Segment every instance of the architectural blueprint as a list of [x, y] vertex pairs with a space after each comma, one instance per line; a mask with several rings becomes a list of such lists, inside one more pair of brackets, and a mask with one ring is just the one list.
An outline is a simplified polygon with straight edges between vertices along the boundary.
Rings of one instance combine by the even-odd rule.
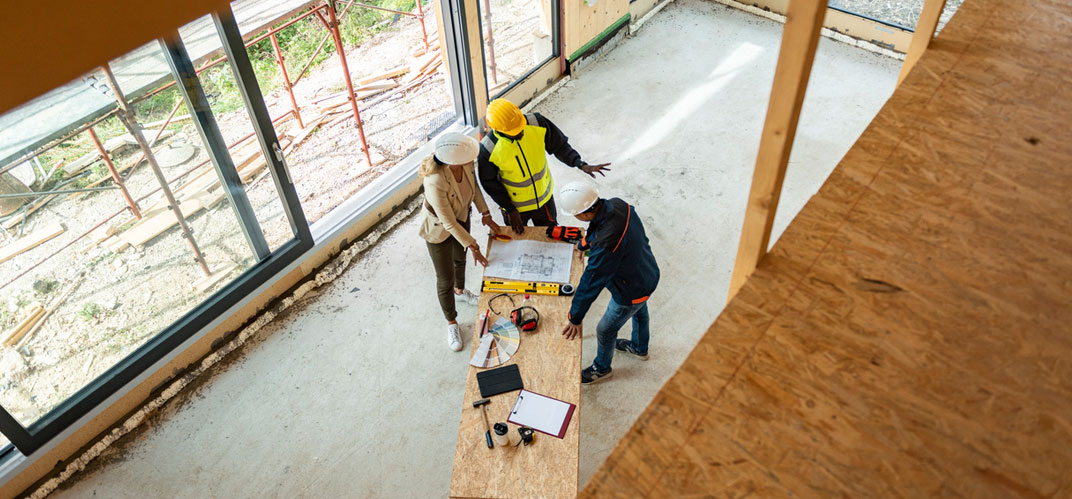
[[488, 259], [489, 263], [485, 271], [485, 276], [525, 282], [532, 281], [563, 283], [569, 283], [573, 252], [573, 245], [568, 243], [524, 240], [513, 240], [508, 242], [496, 241], [492, 244]]

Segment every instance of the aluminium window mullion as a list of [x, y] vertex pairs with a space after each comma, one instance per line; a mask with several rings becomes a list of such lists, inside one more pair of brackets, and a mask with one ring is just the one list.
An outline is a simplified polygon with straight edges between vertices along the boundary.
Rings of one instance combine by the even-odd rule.
[[[456, 113], [463, 118], [465, 124], [480, 128], [479, 117], [477, 116], [475, 86], [473, 80], [473, 70], [470, 63], [471, 57], [471, 48], [468, 41], [464, 0], [435, 0], [441, 2], [441, 11], [445, 13], [444, 26], [444, 39], [448, 57], [449, 71]], [[484, 93], [488, 92], [485, 84]]]
[[184, 45], [177, 31], [159, 42], [187, 106], [196, 128], [206, 148], [241, 227], [246, 240], [257, 261], [264, 261], [271, 253], [261, 228], [230, 154], [229, 150], [211, 110], [210, 105]]
[[0, 407], [0, 431], [12, 444], [18, 451], [27, 456], [40, 447], [40, 442], [36, 441], [26, 428], [21, 425], [5, 408]]
[[312, 247], [314, 241], [288, 168], [273, 124], [247, 53], [246, 48], [229, 4], [225, 4], [220, 11], [212, 14], [213, 22], [223, 44], [223, 49], [230, 63], [232, 71], [253, 125], [281, 201], [294, 234], [304, 247]]
[[561, 0], [551, 0], [552, 23], [552, 58], [557, 58], [562, 56], [562, 43], [561, 9]]

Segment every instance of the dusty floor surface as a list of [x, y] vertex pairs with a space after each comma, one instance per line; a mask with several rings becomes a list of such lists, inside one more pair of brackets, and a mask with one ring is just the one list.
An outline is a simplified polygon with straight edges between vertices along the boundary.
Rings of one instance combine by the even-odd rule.
[[[228, 368], [163, 411], [143, 433], [112, 450], [106, 464], [72, 481], [56, 497], [443, 497], [448, 489], [467, 360], [466, 354], [448, 351], [435, 295], [433, 270], [423, 241], [416, 236], [418, 217], [410, 217], [354, 263], [341, 277], [264, 330]], [[581, 434], [580, 485], [584, 485], [661, 385], [674, 371], [723, 307], [777, 54], [781, 25], [702, 0], [679, 0], [536, 108], [555, 121], [588, 162], [613, 161], [611, 175], [597, 182], [605, 197], [619, 196], [636, 205], [662, 269], [662, 284], [651, 300], [652, 334], [650, 361], [616, 357], [612, 381], [584, 389], [580, 413]], [[900, 63], [827, 40], [821, 42], [775, 227], [777, 235], [822, 183], [892, 91]], [[586, 320], [583, 361], [588, 364], [595, 353], [594, 329], [608, 298], [605, 292]], [[555, 162], [553, 168], [558, 186], [583, 176]], [[462, 327], [471, 332], [477, 310], [461, 304]], [[480, 275], [470, 263], [470, 289]], [[481, 241], [486, 229], [474, 231]]]

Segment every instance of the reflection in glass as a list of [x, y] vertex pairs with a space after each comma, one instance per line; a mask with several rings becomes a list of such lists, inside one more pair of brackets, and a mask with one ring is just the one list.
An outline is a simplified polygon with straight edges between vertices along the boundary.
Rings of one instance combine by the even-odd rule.
[[494, 97], [527, 72], [549, 58], [553, 54], [552, 17], [551, 0], [478, 0], [484, 39], [485, 68], [489, 96]]
[[[205, 68], [199, 74], [198, 80], [207, 99], [215, 122], [223, 138], [230, 159], [237, 171], [247, 198], [253, 210], [259, 231], [273, 251], [294, 237], [259, 141], [255, 133], [252, 121], [234, 77], [234, 70], [230, 61], [225, 59], [217, 62], [218, 54], [222, 47], [222, 41], [214, 29], [204, 36], [197, 27], [205, 24], [212, 25], [211, 17], [205, 16], [180, 29], [181, 38], [188, 51], [193, 47], [203, 54], [200, 60], [192, 58], [195, 68]], [[274, 109], [271, 115], [276, 126], [293, 129], [294, 117], [289, 109]], [[280, 141], [283, 148], [290, 147], [286, 136]], [[218, 177], [209, 177], [204, 181], [218, 183]]]

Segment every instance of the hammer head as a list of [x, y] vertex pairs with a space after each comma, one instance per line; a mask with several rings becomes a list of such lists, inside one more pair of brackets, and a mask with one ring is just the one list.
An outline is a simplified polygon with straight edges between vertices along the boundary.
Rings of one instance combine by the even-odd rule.
[[485, 398], [476, 401], [471, 404], [475, 408], [489, 403], [490, 399]]

